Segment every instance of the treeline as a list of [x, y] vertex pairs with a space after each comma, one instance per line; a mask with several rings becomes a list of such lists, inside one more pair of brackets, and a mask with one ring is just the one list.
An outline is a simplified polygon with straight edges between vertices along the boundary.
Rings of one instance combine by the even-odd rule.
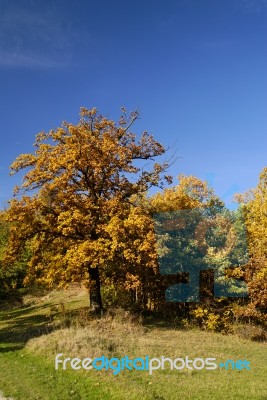
[[[65, 123], [62, 128], [37, 135], [35, 144], [36, 150], [34, 154], [21, 154], [10, 167], [14, 173], [26, 168], [23, 184], [14, 190], [19, 195], [10, 202], [9, 208], [1, 213], [0, 230], [0, 296], [6, 296], [10, 291], [23, 286], [42, 285], [50, 287], [67, 285], [72, 282], [83, 282], [88, 287], [91, 310], [99, 312], [113, 306], [120, 306], [137, 312], [152, 313], [170, 318], [177, 318], [184, 322], [193, 321], [209, 329], [218, 330], [226, 329], [235, 320], [264, 324], [266, 319], [267, 297], [267, 265], [266, 261], [267, 215], [267, 168], [261, 173], [258, 187], [246, 195], [239, 197], [239, 208], [235, 211], [228, 210], [207, 184], [195, 177], [179, 175], [179, 185], [164, 189], [164, 183], [171, 184], [172, 178], [165, 174], [169, 163], [159, 164], [153, 160], [165, 152], [165, 148], [146, 132], [138, 136], [129, 130], [139, 115], [133, 112], [128, 118], [125, 109], [118, 125], [102, 116], [94, 109], [90, 110], [82, 109], [80, 122], [76, 125]], [[157, 185], [161, 190], [153, 196], [148, 196], [148, 189]], [[152, 163], [149, 170], [144, 165], [148, 160]]]

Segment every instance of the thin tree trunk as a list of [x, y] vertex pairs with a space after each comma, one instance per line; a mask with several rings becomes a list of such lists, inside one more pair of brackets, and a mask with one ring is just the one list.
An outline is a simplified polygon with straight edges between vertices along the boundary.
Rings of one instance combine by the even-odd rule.
[[89, 297], [90, 307], [91, 311], [97, 314], [99, 313], [100, 314], [103, 309], [102, 302], [101, 292], [100, 289], [101, 285], [100, 282], [99, 271], [97, 267], [95, 268], [89, 267], [88, 269], [90, 280], [90, 288]]

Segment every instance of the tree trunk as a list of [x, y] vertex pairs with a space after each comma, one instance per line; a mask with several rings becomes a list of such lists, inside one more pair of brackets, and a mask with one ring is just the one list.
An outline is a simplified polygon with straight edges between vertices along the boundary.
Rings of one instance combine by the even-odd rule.
[[90, 280], [90, 288], [89, 297], [90, 307], [91, 311], [97, 314], [101, 314], [101, 312], [103, 309], [102, 304], [102, 300], [100, 288], [100, 282], [99, 271], [97, 267], [95, 268], [89, 267], [88, 269]]

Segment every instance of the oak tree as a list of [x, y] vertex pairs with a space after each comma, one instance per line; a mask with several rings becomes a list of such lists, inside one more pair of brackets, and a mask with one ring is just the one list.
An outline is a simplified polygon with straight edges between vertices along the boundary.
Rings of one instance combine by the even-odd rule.
[[[62, 126], [47, 133], [41, 132], [36, 137], [35, 152], [28, 154], [21, 154], [11, 166], [12, 174], [26, 169], [22, 184], [15, 188], [15, 198], [9, 202], [8, 219], [13, 223], [10, 235], [7, 256], [10, 260], [17, 258], [27, 243], [31, 256], [28, 265], [27, 280], [35, 279], [51, 285], [55, 283], [64, 285], [69, 282], [87, 280], [90, 290], [90, 307], [96, 311], [102, 310], [102, 303], [100, 285], [105, 276], [116, 276], [115, 271], [126, 269], [128, 264], [134, 264], [138, 256], [138, 251], [133, 251], [133, 242], [130, 238], [113, 235], [117, 222], [128, 218], [139, 195], [146, 192], [152, 186], [162, 187], [165, 181], [170, 182], [172, 177], [164, 175], [169, 163], [157, 163], [154, 159], [165, 152], [164, 147], [145, 131], [138, 137], [131, 129], [138, 116], [138, 111], [128, 115], [124, 107], [118, 124], [103, 116], [94, 108], [90, 110], [81, 107], [80, 119], [77, 125], [65, 122]], [[150, 168], [143, 166], [149, 164]]]

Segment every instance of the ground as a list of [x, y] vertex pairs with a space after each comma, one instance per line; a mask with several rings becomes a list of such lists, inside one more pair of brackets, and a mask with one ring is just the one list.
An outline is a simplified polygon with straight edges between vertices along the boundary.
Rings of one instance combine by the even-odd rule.
[[[11, 396], [14, 400], [27, 400], [31, 399], [54, 400], [113, 399], [176, 400], [180, 398], [187, 400], [217, 400], [232, 399], [263, 400], [267, 398], [266, 375], [267, 346], [265, 342], [254, 342], [236, 335], [228, 335], [195, 329], [177, 328], [171, 320], [168, 324], [157, 321], [148, 320], [144, 323], [139, 319], [122, 310], [117, 310], [100, 319], [87, 319], [87, 307], [88, 295], [82, 287], [75, 287], [66, 291], [53, 291], [42, 297], [28, 296], [14, 307], [3, 305], [0, 314], [0, 389], [5, 397]], [[149, 374], [149, 371], [121, 371], [116, 375], [113, 370], [72, 370], [71, 368], [55, 370], [55, 355], [61, 352], [64, 357], [94, 358], [104, 356], [110, 358], [115, 357], [119, 359], [127, 355], [132, 359], [146, 356], [159, 358], [163, 356], [173, 359], [178, 358], [216, 358], [216, 362], [248, 360], [250, 369], [235, 367], [240, 364], [228, 364], [228, 369], [221, 367], [214, 370], [200, 370], [184, 368], [180, 370], [158, 369]]]

